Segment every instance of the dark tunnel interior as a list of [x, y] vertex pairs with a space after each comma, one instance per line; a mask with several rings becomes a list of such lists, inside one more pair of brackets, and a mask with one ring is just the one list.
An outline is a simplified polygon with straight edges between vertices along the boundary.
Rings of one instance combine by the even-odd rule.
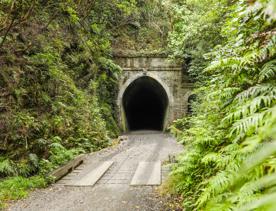
[[128, 130], [163, 130], [163, 125], [168, 104], [168, 97], [164, 89], [160, 83], [149, 77], [145, 76], [137, 79], [129, 85], [125, 92], [123, 96], [123, 105], [127, 120]]

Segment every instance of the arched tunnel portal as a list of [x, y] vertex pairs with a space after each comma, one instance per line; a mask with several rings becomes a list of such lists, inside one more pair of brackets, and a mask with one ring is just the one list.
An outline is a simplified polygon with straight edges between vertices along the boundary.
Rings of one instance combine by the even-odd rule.
[[131, 131], [134, 130], [164, 130], [164, 124], [169, 103], [169, 99], [167, 94], [165, 90], [161, 84], [156, 80], [150, 77], [146, 76], [142, 76], [130, 83], [124, 92], [122, 98], [122, 104], [124, 111], [127, 125], [127, 129]]

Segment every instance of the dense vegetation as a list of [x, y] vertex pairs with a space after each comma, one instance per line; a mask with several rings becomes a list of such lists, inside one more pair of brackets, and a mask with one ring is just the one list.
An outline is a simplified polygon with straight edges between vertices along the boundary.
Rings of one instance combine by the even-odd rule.
[[[0, 75], [1, 98], [0, 129], [1, 150], [0, 163], [0, 178], [18, 176], [1, 182], [0, 201], [27, 194], [23, 191], [31, 187], [46, 185], [42, 178], [55, 168], [80, 153], [96, 150], [106, 146], [109, 141], [109, 137], [117, 133], [117, 129], [113, 122], [112, 105], [100, 93], [116, 94], [111, 92], [115, 86], [114, 80], [121, 70], [109, 60], [110, 44], [109, 34], [106, 30], [108, 21], [112, 18], [112, 12], [117, 14], [119, 9], [106, 5], [104, 9], [111, 12], [105, 16], [99, 16], [96, 11], [103, 9], [101, 5], [86, 1], [81, 2], [77, 4], [72, 1], [24, 1], [1, 1], [0, 20], [1, 24], [0, 51], [1, 70]], [[33, 177], [29, 179], [24, 179], [39, 173], [42, 177]]]
[[[0, 0], [0, 7], [0, 152], [0, 208], [6, 200], [19, 198], [26, 195], [26, 190], [36, 187], [44, 187], [47, 183], [47, 174], [51, 171], [78, 154], [98, 150], [109, 145], [111, 139], [116, 137], [120, 133], [115, 120], [116, 116], [115, 100], [117, 92], [117, 80], [121, 72], [120, 68], [112, 62], [112, 45], [117, 51], [119, 47], [133, 49], [140, 49], [161, 48], [164, 44], [162, 37], [167, 35], [168, 28], [165, 22], [160, 17], [161, 7], [157, 6], [159, 2], [143, 0], [105, 0], [101, 1], [87, 0], [74, 1], [70, 0], [60, 1], [52, 0], [48, 1], [36, 0]], [[149, 42], [154, 36], [156, 43]], [[154, 27], [149, 27], [154, 23]]]
[[111, 140], [120, 133], [115, 121], [116, 115], [115, 99], [117, 92], [117, 80], [121, 72], [120, 68], [112, 61], [112, 51], [121, 51], [126, 49], [143, 51], [164, 50], [167, 44], [172, 57], [183, 58], [189, 74], [195, 83], [196, 100], [193, 104], [193, 115], [177, 120], [170, 129], [185, 146], [185, 150], [180, 157], [171, 177], [171, 190], [183, 196], [183, 205], [186, 210], [275, 210], [276, 156], [276, 83], [276, 0], [241, 0], [237, 1], [221, 0], [83, 0], [48, 0], [0, 0], [0, 7], [0, 210], [6, 201], [26, 196], [28, 189], [39, 187], [45, 187], [49, 181], [48, 173], [80, 153], [98, 150], [109, 145]]
[[276, 1], [269, 0], [245, 1], [187, 0], [185, 1], [174, 1], [170, 6], [174, 17], [173, 30], [170, 34], [170, 48], [174, 55], [179, 55], [185, 58], [191, 76], [197, 81], [195, 93], [197, 98], [193, 105], [193, 115], [176, 121], [170, 129], [185, 146], [185, 151], [180, 157], [171, 179], [171, 184], [175, 192], [182, 194], [184, 209], [190, 210], [275, 210], [276, 154], [276, 43]]

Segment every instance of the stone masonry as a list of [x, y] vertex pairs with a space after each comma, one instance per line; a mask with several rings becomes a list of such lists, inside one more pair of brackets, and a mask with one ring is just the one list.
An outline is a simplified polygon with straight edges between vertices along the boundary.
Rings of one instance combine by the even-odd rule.
[[119, 111], [118, 115], [118, 119], [121, 127], [124, 131], [127, 130], [125, 122], [124, 109], [122, 105], [122, 101], [123, 95], [128, 86], [134, 81], [139, 78], [145, 76], [150, 77], [154, 79], [162, 85], [167, 94], [169, 101], [169, 105], [167, 110], [165, 119], [164, 128], [165, 128], [174, 120], [182, 117], [187, 114], [188, 106], [188, 99], [191, 94], [193, 85], [189, 81], [189, 79], [182, 66], [182, 65], [174, 61], [169, 60], [166, 55], [146, 55], [132, 54], [124, 55], [115, 55], [114, 58], [115, 62], [122, 68], [123, 72], [120, 78], [119, 83], [119, 92], [117, 102], [118, 107]]

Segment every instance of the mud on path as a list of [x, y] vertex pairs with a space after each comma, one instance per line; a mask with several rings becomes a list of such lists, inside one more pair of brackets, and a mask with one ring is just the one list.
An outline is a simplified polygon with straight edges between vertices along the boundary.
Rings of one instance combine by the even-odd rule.
[[[143, 210], [147, 211], [154, 210], [166, 210], [162, 202], [155, 192], [156, 186], [130, 186], [131, 180], [140, 161], [163, 161], [167, 160], [169, 155], [177, 154], [182, 151], [182, 146], [175, 141], [170, 135], [159, 132], [151, 131], [140, 131], [127, 134], [128, 139], [115, 148], [110, 148], [99, 153], [91, 154], [79, 168], [78, 173], [67, 176], [57, 183], [52, 185], [46, 189], [42, 189], [32, 192], [28, 198], [17, 202], [8, 208], [8, 210], [49, 211], [53, 210], [58, 211], [85, 211], [89, 210], [94, 211], [124, 211]], [[91, 171], [101, 161], [113, 161], [114, 163], [93, 187], [89, 186], [79, 187], [66, 186], [66, 183], [77, 179]], [[162, 180], [166, 175], [168, 170], [162, 166]]]

